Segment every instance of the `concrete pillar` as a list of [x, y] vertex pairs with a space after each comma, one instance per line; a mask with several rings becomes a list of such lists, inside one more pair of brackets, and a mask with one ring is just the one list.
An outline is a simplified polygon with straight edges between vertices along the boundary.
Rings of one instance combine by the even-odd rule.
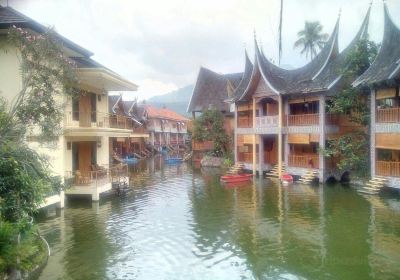
[[[319, 142], [319, 146], [321, 150], [324, 150], [326, 146], [326, 100], [325, 95], [321, 95], [319, 99], [319, 129], [320, 135]], [[320, 177], [319, 179], [321, 183], [325, 182], [326, 173], [325, 166], [325, 157], [324, 157], [322, 152], [320, 152], [319, 155], [319, 163]]]
[[281, 95], [279, 95], [278, 104], [278, 174], [279, 178], [281, 178], [282, 172], [282, 160], [283, 142], [282, 132], [283, 130], [283, 100]]
[[371, 177], [375, 177], [376, 175], [376, 91], [375, 89], [371, 89], [370, 104], [371, 115], [370, 128], [370, 160], [371, 168], [370, 173], [371, 171]]
[[290, 147], [288, 141], [288, 136], [287, 134], [283, 136], [284, 146], [284, 157], [283, 161], [286, 165], [287, 167], [288, 165], [289, 157]]
[[97, 188], [95, 188], [92, 194], [92, 201], [99, 201], [100, 199], [100, 193], [99, 193]]
[[264, 159], [264, 145], [263, 136], [261, 135], [259, 135], [259, 175], [261, 178], [263, 173]]
[[238, 108], [236, 104], [235, 104], [234, 121], [234, 160], [236, 164], [238, 161], [238, 156], [237, 151], [238, 147], [237, 144], [237, 114]]
[[257, 99], [253, 98], [253, 127], [253, 143], [252, 148], [253, 158], [252, 167], [253, 175], [256, 175], [256, 138], [255, 129], [254, 131], [256, 124], [256, 100]]
[[64, 191], [61, 191], [60, 194], [60, 202], [57, 206], [57, 208], [62, 209], [65, 207], [65, 195]]

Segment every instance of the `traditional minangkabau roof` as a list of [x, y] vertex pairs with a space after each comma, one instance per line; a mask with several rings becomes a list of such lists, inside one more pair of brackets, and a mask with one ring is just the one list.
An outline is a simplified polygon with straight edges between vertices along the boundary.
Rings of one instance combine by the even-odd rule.
[[122, 95], [109, 95], [108, 98], [109, 113], [113, 114], [117, 114], [116, 109], [118, 105], [118, 104], [122, 98]]
[[[23, 14], [10, 7], [6, 7], [0, 6], [0, 29], [7, 29], [13, 26], [24, 28], [28, 28], [36, 32], [41, 33], [45, 32], [49, 29], [47, 27], [30, 18]], [[78, 53], [81, 55], [89, 57], [93, 55], [93, 53], [86, 49], [80, 46], [68, 39], [57, 33], [56, 34], [57, 38], [60, 39], [65, 46]]]
[[189, 119], [173, 111], [166, 108], [157, 108], [151, 105], [144, 105], [148, 115], [148, 118], [154, 118], [167, 120], [176, 121], [188, 121]]
[[278, 95], [311, 93], [316, 92], [328, 91], [340, 81], [343, 69], [345, 69], [348, 55], [357, 47], [357, 43], [362, 39], [367, 38], [370, 13], [371, 7], [369, 8], [363, 22], [357, 34], [350, 43], [343, 51], [339, 53], [338, 40], [340, 16], [339, 16], [333, 31], [329, 39], [319, 54], [310, 62], [304, 66], [296, 69], [290, 70], [283, 69], [275, 65], [266, 58], [264, 54], [260, 52], [256, 39], [255, 42], [255, 58], [254, 67], [250, 78], [246, 80], [247, 86], [238, 87], [233, 101], [247, 101], [249, 97], [254, 91], [260, 79], [263, 79], [266, 85], [273, 93]]
[[384, 33], [381, 46], [376, 58], [369, 68], [353, 83], [353, 86], [366, 85], [376, 85], [387, 82], [395, 82], [399, 85], [400, 71], [400, 30], [393, 21], [389, 13], [386, 3], [384, 5]]
[[225, 74], [219, 74], [201, 66], [197, 79], [196, 84], [193, 91], [188, 107], [187, 112], [202, 112], [210, 108], [214, 108], [222, 112], [229, 112], [229, 105], [223, 101], [229, 97], [229, 87], [237, 88], [240, 83], [242, 79], [243, 73]]
[[245, 54], [245, 69], [244, 71], [240, 82], [234, 91], [232, 97], [228, 97], [225, 101], [228, 102], [232, 102], [239, 99], [243, 93], [246, 89], [250, 81], [253, 72], [254, 66], [251, 62], [246, 51]]

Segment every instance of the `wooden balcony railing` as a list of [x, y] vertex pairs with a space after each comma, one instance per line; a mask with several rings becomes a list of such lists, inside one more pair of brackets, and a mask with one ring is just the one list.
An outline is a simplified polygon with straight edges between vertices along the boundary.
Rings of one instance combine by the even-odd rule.
[[377, 109], [376, 112], [376, 122], [379, 123], [400, 123], [400, 108], [389, 108], [387, 109]]
[[238, 155], [238, 160], [239, 162], [252, 163], [253, 161], [253, 153], [251, 152], [239, 152]]
[[380, 176], [399, 177], [400, 177], [400, 162], [382, 161], [377, 161], [376, 164], [376, 175]]
[[128, 166], [125, 164], [119, 164], [111, 167], [97, 166], [96, 170], [88, 171], [79, 171], [79, 170], [72, 172], [73, 171], [66, 172], [66, 176], [65, 181], [71, 186], [89, 186], [96, 187], [101, 186], [107, 183], [111, 182], [120, 177], [129, 177], [128, 170]]
[[66, 116], [64, 124], [67, 127], [87, 127], [110, 128], [133, 129], [133, 122], [131, 119], [124, 116], [116, 115], [111, 115], [111, 114], [94, 111], [92, 112], [80, 112], [76, 111], [72, 112], [66, 112]]
[[278, 156], [277, 151], [273, 151], [269, 152], [264, 152], [264, 163], [267, 164], [277, 164], [278, 162]]
[[253, 126], [253, 119], [251, 118], [240, 118], [239, 116], [238, 121], [238, 128], [252, 128]]
[[256, 128], [260, 128], [277, 127], [278, 125], [279, 119], [277, 115], [275, 116], [270, 116], [256, 117]]
[[294, 167], [306, 168], [317, 169], [319, 168], [319, 155], [315, 154], [308, 154], [306, 155], [289, 155], [289, 166]]
[[[214, 149], [214, 143], [211, 141], [207, 141], [203, 142], [193, 141], [192, 144], [192, 149], [195, 151], [209, 151]], [[183, 139], [180, 143], [184, 143]]]
[[319, 114], [303, 114], [301, 115], [288, 115], [288, 125], [291, 126], [308, 126], [319, 125]]

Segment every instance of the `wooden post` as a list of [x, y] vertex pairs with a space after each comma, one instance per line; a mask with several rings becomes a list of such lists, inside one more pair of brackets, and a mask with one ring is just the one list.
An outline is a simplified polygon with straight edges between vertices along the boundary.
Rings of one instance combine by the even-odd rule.
[[253, 146], [252, 144], [253, 155], [252, 160], [253, 158], [253, 165], [252, 167], [253, 171], [253, 175], [256, 175], [256, 136], [255, 132], [256, 116], [256, 100], [257, 99], [253, 98], [253, 133]]
[[282, 161], [283, 139], [282, 135], [283, 117], [282, 107], [283, 105], [282, 97], [283, 96], [279, 95], [278, 104], [278, 175], [280, 179], [282, 175]]

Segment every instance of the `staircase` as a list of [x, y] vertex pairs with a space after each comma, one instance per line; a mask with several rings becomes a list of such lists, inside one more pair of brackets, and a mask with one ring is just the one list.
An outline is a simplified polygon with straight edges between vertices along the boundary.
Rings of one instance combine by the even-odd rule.
[[372, 194], [378, 194], [380, 190], [384, 187], [387, 182], [387, 180], [386, 178], [378, 177], [374, 177], [362, 188], [357, 191], [361, 193]]
[[[277, 178], [279, 177], [278, 166], [279, 165], [275, 165], [272, 169], [267, 172], [265, 176], [268, 178]], [[283, 164], [282, 167], [282, 172], [281, 172], [282, 174], [285, 173], [285, 164]]]
[[301, 178], [299, 180], [300, 183], [306, 184], [310, 184], [312, 183], [314, 179], [318, 177], [318, 170], [309, 170], [305, 175], [301, 176]]
[[186, 153], [183, 157], [183, 161], [187, 161], [191, 159], [193, 155], [193, 152], [188, 152], [190, 153]]
[[243, 171], [244, 165], [245, 164], [237, 164], [233, 166], [225, 173], [227, 174], [234, 175], [232, 174], [237, 174]]

